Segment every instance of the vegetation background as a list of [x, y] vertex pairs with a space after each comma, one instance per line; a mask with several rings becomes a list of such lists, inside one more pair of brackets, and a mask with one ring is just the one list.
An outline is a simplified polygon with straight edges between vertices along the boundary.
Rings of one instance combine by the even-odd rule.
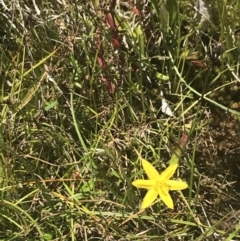
[[[239, 164], [240, 160], [240, 80], [239, 76], [240, 46], [240, 0], [221, 1], [213, 0], [207, 5], [204, 1], [174, 0], [121, 0], [92, 0], [88, 1], [72, 0], [47, 1], [23, 0], [6, 1], [0, 0], [0, 25], [0, 124], [0, 240], [142, 240], [240, 240]], [[141, 166], [140, 157], [147, 159], [160, 171], [165, 169], [177, 149], [180, 166], [176, 177], [188, 181], [189, 189], [171, 194], [174, 201], [174, 210], [168, 210], [160, 200], [145, 211], [139, 211], [139, 206], [146, 191], [139, 191], [130, 184], [133, 180], [145, 177]]]

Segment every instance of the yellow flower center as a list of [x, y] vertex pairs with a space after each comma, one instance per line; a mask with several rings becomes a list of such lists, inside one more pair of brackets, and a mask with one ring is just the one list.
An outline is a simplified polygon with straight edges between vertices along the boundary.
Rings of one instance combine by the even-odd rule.
[[160, 189], [161, 191], [164, 195], [167, 195], [167, 193], [169, 190], [169, 184], [168, 186], [166, 182], [156, 182], [155, 188], [156, 192], [160, 193], [159, 192]]

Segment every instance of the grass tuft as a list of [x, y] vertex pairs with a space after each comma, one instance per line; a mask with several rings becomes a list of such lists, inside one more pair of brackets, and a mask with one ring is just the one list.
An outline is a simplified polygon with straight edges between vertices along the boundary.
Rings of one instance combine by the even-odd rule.
[[[207, 3], [203, 0], [163, 1], [113, 1], [8, 1], [2, 0], [0, 18], [0, 77], [0, 223], [0, 240], [123, 240], [239, 240], [239, 159], [240, 149], [239, 126], [240, 108], [239, 57], [240, 37], [239, 2], [232, 0]], [[161, 173], [170, 163], [179, 162], [179, 168], [173, 178], [187, 181], [189, 189], [171, 193], [174, 203], [174, 210], [168, 209], [160, 199], [149, 208], [140, 211], [140, 205], [147, 190], [137, 190], [131, 183], [134, 179], [146, 178], [141, 166], [141, 158], [148, 160]]]

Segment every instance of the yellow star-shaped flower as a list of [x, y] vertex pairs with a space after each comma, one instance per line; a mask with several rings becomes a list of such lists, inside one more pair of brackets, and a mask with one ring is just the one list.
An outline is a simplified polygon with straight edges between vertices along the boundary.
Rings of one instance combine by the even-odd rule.
[[173, 209], [173, 201], [169, 193], [169, 190], [182, 190], [188, 188], [188, 186], [186, 182], [174, 180], [168, 180], [172, 177], [176, 170], [178, 166], [178, 164], [173, 164], [168, 167], [160, 174], [157, 171], [148, 161], [144, 160], [142, 160], [142, 164], [144, 169], [146, 173], [149, 178], [149, 180], [136, 180], [132, 182], [132, 186], [133, 185], [138, 188], [144, 188], [148, 189], [148, 191], [143, 200], [141, 207], [141, 209], [144, 209], [150, 206], [154, 201], [157, 198], [158, 194], [167, 207]]

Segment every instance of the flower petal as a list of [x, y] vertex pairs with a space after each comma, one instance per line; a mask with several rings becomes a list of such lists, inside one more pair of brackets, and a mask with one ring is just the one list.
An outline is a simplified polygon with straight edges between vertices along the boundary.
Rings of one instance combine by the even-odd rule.
[[139, 179], [134, 181], [133, 180], [132, 185], [138, 188], [144, 188], [148, 189], [150, 188], [154, 188], [155, 184], [156, 186], [156, 181], [152, 180], [143, 180]]
[[168, 180], [166, 183], [170, 190], [182, 190], [188, 188], [188, 186], [186, 182], [174, 180]]
[[162, 172], [158, 178], [158, 181], [161, 182], [169, 180], [171, 178], [175, 172], [178, 166], [178, 164], [172, 164], [170, 165]]
[[142, 161], [142, 165], [146, 173], [149, 178], [150, 179], [155, 180], [159, 178], [159, 174], [155, 168], [154, 169], [153, 165], [146, 160], [143, 159]]
[[173, 201], [167, 189], [163, 188], [159, 188], [158, 193], [162, 200], [168, 208], [173, 209]]
[[144, 209], [148, 207], [154, 202], [158, 195], [158, 194], [154, 188], [153, 188], [149, 190], [145, 196], [142, 203], [141, 208], [142, 209]]

